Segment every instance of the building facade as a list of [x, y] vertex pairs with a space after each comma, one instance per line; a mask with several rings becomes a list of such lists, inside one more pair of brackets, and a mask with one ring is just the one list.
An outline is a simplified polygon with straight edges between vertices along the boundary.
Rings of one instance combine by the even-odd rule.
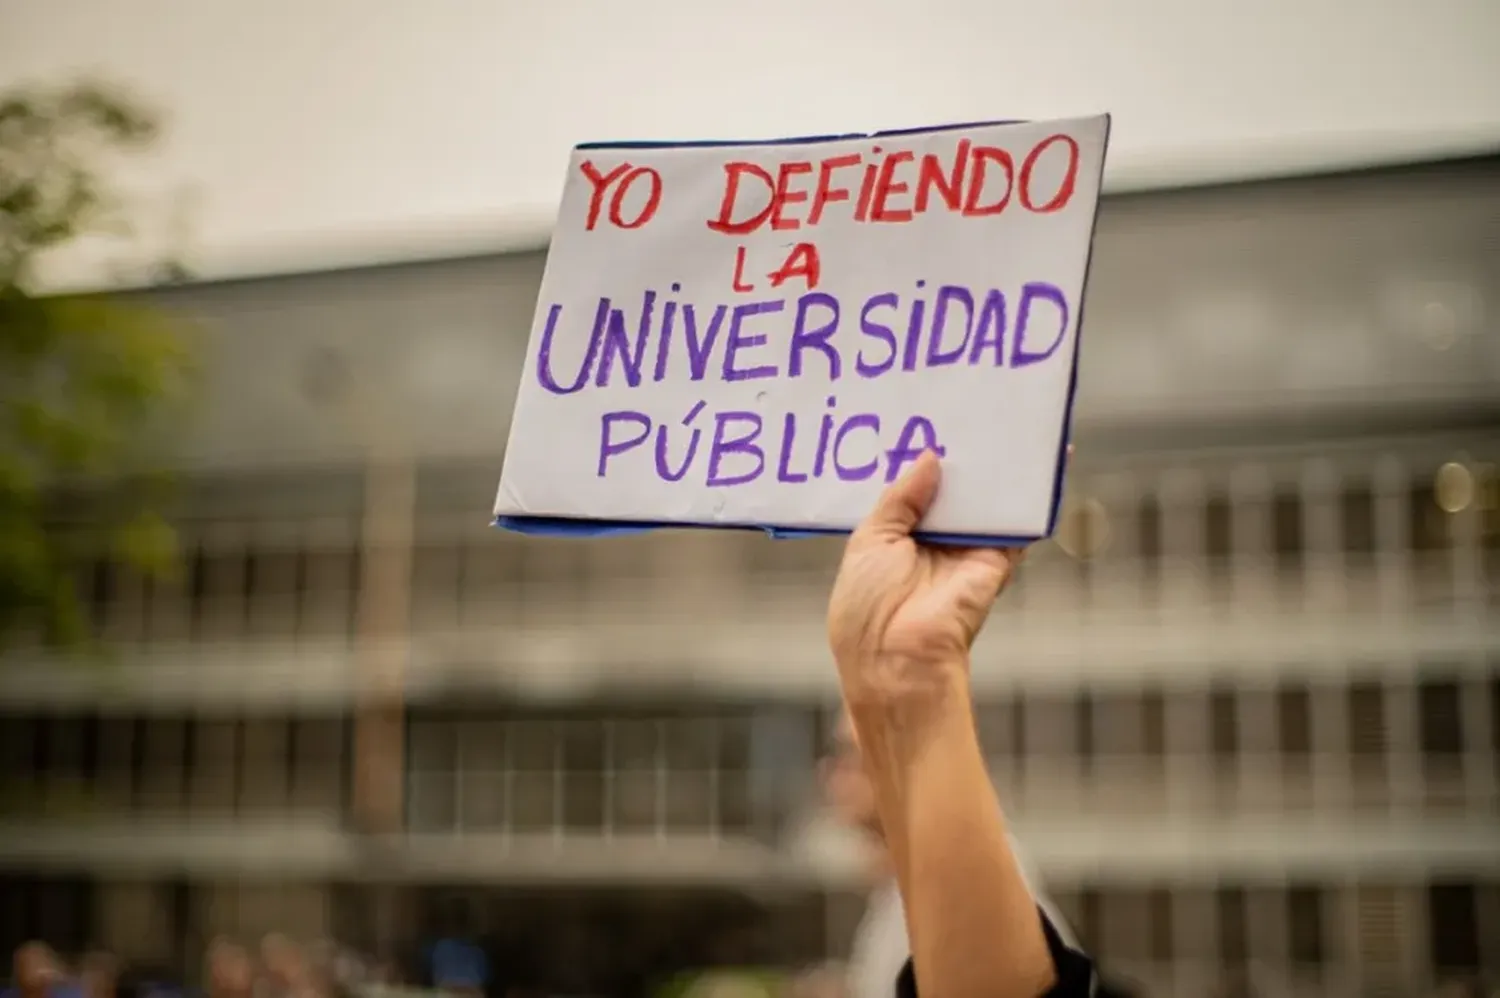
[[[527, 254], [173, 289], [157, 294], [208, 329], [212, 404], [182, 446], [181, 578], [145, 583], [102, 557], [83, 584], [95, 620], [120, 660], [100, 669], [70, 666], [18, 647], [0, 668], [0, 768], [9, 781], [0, 828], [0, 935], [106, 945], [134, 960], [191, 964], [211, 934], [280, 931], [391, 949], [421, 937], [429, 908], [465, 896], [500, 936], [561, 966], [580, 950], [621, 949], [618, 965], [716, 958], [802, 964], [842, 952], [859, 910], [855, 857], [815, 804], [814, 762], [837, 696], [820, 617], [839, 545], [718, 532], [671, 532], [579, 542], [501, 535], [486, 523], [542, 260]], [[1243, 977], [1276, 994], [1410, 994], [1500, 970], [1500, 302], [1500, 162], [1486, 161], [1106, 200], [1100, 222], [1080, 384], [1076, 456], [1059, 536], [1040, 547], [998, 609], [974, 660], [981, 726], [1003, 799], [1059, 904], [1109, 966], [1155, 995], [1199, 995]]]

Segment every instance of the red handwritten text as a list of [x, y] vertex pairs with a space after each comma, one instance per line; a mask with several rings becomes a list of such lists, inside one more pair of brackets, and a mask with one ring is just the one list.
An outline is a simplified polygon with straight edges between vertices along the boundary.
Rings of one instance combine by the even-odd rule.
[[[887, 152], [875, 145], [868, 153], [847, 153], [818, 160], [783, 161], [772, 170], [752, 162], [732, 161], [724, 164], [725, 180], [719, 213], [705, 224], [714, 231], [741, 236], [766, 228], [783, 232], [818, 225], [831, 205], [852, 203], [852, 218], [859, 223], [904, 223], [931, 210], [944, 210], [968, 217], [998, 216], [1016, 202], [1026, 212], [1044, 214], [1060, 211], [1071, 201], [1076, 186], [1080, 155], [1076, 140], [1065, 134], [1052, 134], [1018, 157], [1006, 149], [959, 140], [951, 153], [917, 153], [906, 149]], [[1062, 176], [1038, 189], [1040, 164], [1049, 164], [1048, 177]]]
[[[608, 219], [613, 226], [624, 229], [637, 229], [649, 222], [660, 206], [663, 191], [661, 175], [652, 167], [635, 167], [627, 161], [602, 174], [592, 161], [584, 161], [580, 166], [580, 170], [591, 185], [590, 200], [585, 223], [586, 230], [592, 230], [596, 227], [608, 193]], [[633, 216], [627, 219], [626, 214], [630, 207], [632, 189], [637, 189], [639, 181], [645, 185], [644, 202], [635, 208]]]
[[[790, 279], [801, 278], [808, 290], [817, 288], [821, 273], [821, 258], [815, 245], [809, 242], [801, 242], [792, 247], [777, 268], [767, 273], [766, 277], [772, 290], [778, 288]], [[733, 290], [738, 293], [745, 293], [755, 290], [756, 285], [746, 278], [746, 246], [742, 245], [737, 248], [732, 283]]]

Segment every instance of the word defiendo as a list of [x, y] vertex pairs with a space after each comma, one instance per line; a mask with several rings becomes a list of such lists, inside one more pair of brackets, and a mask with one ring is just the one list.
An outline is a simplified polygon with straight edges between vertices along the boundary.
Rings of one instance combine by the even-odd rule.
[[[639, 310], [629, 314], [607, 297], [599, 298], [581, 360], [560, 379], [555, 351], [565, 310], [563, 304], [550, 305], [540, 338], [535, 374], [539, 386], [553, 395], [571, 395], [590, 387], [605, 388], [618, 376], [630, 387], [669, 380], [675, 367], [685, 365], [688, 381], [721, 380], [726, 382], [821, 376], [834, 383], [851, 373], [863, 379], [960, 364], [1023, 368], [1049, 360], [1064, 342], [1072, 311], [1061, 289], [1038, 280], [1022, 285], [1014, 304], [1002, 289], [973, 290], [959, 285], [943, 285], [928, 299], [923, 281], [917, 281], [917, 294], [905, 299], [895, 291], [873, 294], [851, 309], [827, 292], [808, 292], [791, 301], [783, 299], [703, 306], [645, 290]], [[1051, 314], [1045, 344], [1030, 339], [1044, 312]]]
[[[959, 140], [951, 153], [926, 152], [920, 155], [909, 149], [886, 151], [876, 145], [867, 153], [845, 153], [816, 160], [788, 160], [771, 170], [749, 161], [725, 162], [724, 190], [718, 215], [705, 223], [713, 231], [740, 236], [768, 227], [776, 232], [818, 226], [830, 204], [853, 201], [852, 220], [862, 223], [906, 223], [936, 207], [967, 217], [996, 216], [1015, 202], [1032, 214], [1050, 214], [1064, 209], [1074, 196], [1080, 163], [1080, 148], [1073, 137], [1059, 133], [1044, 138], [1019, 158], [1003, 148]], [[1048, 157], [1063, 157], [1061, 176], [1051, 191], [1037, 191], [1037, 167]], [[746, 207], [750, 187], [760, 187], [765, 204], [757, 210]], [[857, 173], [860, 179], [854, 188], [846, 178]]]
[[799, 447], [798, 413], [788, 412], [781, 416], [778, 439], [775, 422], [752, 410], [719, 411], [701, 420], [707, 401], [697, 401], [675, 427], [672, 420], [655, 420], [645, 412], [618, 409], [601, 415], [597, 476], [608, 476], [612, 460], [646, 446], [654, 434], [651, 469], [662, 481], [677, 483], [696, 470], [708, 488], [746, 485], [762, 478], [768, 471], [768, 451], [775, 454], [774, 481], [794, 486], [831, 475], [844, 482], [862, 482], [881, 474], [885, 482], [894, 481], [904, 467], [928, 449], [946, 455], [931, 421], [920, 414], [905, 417], [890, 447], [882, 447], [883, 422], [877, 413], [838, 414], [836, 397], [828, 396], [814, 436]]

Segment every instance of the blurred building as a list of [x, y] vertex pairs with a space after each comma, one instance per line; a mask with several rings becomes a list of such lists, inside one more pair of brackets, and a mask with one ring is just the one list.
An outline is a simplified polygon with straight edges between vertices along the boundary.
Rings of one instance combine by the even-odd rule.
[[[486, 523], [543, 258], [535, 253], [191, 286], [156, 295], [210, 330], [212, 392], [183, 460], [186, 568], [179, 583], [146, 585], [102, 559], [86, 584], [94, 614], [122, 660], [103, 669], [64, 666], [21, 649], [0, 670], [7, 815], [0, 823], [0, 942], [42, 933], [66, 948], [100, 941], [135, 959], [190, 962], [211, 933], [273, 929], [397, 948], [420, 936], [433, 903], [464, 896], [494, 933], [554, 964], [612, 945], [630, 963], [715, 958], [801, 963], [841, 952], [859, 912], [848, 848], [813, 807], [812, 762], [836, 696], [820, 615], [838, 544], [698, 531], [569, 543], [502, 535]], [[1108, 965], [1159, 995], [1203, 995], [1238, 973], [1277, 995], [1410, 994], [1500, 968], [1500, 285], [1500, 163], [1490, 159], [1374, 173], [1110, 198], [1100, 220], [1083, 357], [1076, 458], [1060, 536], [1031, 559], [975, 657], [982, 725], [1004, 798], [1058, 901]]]

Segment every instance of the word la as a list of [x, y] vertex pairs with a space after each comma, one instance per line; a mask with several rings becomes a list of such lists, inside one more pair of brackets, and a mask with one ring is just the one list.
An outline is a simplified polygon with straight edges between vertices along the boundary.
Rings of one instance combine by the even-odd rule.
[[[777, 268], [767, 273], [766, 277], [772, 290], [778, 288], [788, 280], [802, 277], [808, 290], [816, 288], [821, 274], [821, 260], [815, 244], [802, 242], [794, 245]], [[746, 277], [746, 247], [742, 245], [737, 248], [732, 283], [733, 290], [739, 294], [755, 290], [756, 285]]]

